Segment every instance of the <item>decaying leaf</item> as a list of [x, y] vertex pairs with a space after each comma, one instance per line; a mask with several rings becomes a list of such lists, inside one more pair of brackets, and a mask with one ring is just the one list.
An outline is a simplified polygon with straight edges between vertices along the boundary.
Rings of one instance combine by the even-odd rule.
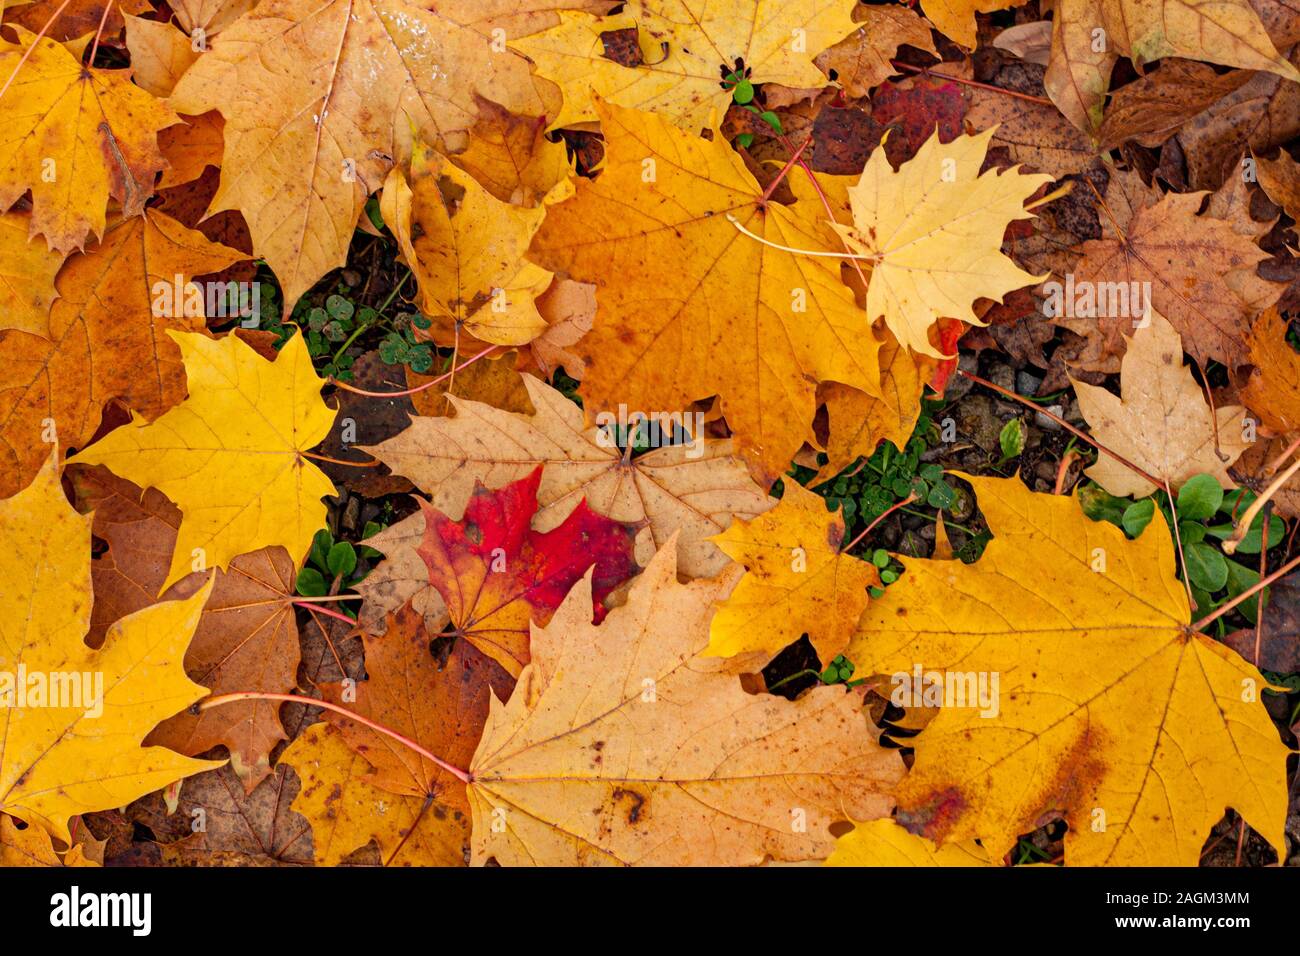
[[321, 5], [300, 0], [262, 0], [255, 9], [224, 29], [179, 83], [169, 103], [180, 112], [196, 116], [216, 108], [226, 120], [223, 177], [209, 212], [236, 209], [244, 214], [258, 250], [280, 278], [286, 302], [293, 303], [325, 272], [344, 263], [349, 242], [367, 196], [379, 187], [394, 163], [409, 155], [411, 127], [421, 139], [451, 149], [463, 146], [464, 134], [477, 120], [476, 93], [524, 115], [541, 115], [549, 110], [521, 57], [492, 51], [491, 30], [461, 25], [472, 16], [472, 6], [440, 3], [437, 10], [397, 0], [335, 0]]
[[[882, 749], [860, 708], [860, 697], [841, 688], [819, 688], [792, 702], [772, 695], [749, 695], [736, 678], [717, 671], [702, 657], [714, 602], [734, 585], [735, 573], [679, 585], [673, 547], [664, 547], [633, 586], [626, 604], [611, 611], [601, 626], [590, 623], [591, 577], [576, 584], [548, 626], [534, 630], [533, 658], [508, 703], [493, 700], [486, 728], [470, 769], [474, 778], [468, 789], [473, 814], [472, 861], [519, 865], [683, 864], [717, 865], [824, 858], [834, 846], [828, 825], [847, 816], [862, 821], [887, 815], [893, 803], [888, 793], [903, 771], [898, 753]], [[789, 825], [796, 809], [807, 826]]]
[[[294, 690], [299, 656], [298, 631], [292, 605], [297, 568], [283, 548], [265, 548], [233, 558], [228, 572], [218, 570], [185, 658], [186, 674], [215, 694], [245, 691], [284, 693]], [[91, 563], [95, 597], [89, 641], [98, 647], [111, 624], [131, 613], [155, 604], [169, 569], [182, 516], [180, 510], [155, 489], [145, 491], [100, 469], [78, 469], [73, 479], [79, 508], [94, 510], [93, 532], [109, 547]], [[234, 770], [249, 792], [270, 773], [269, 753], [285, 737], [276, 701], [237, 702], [197, 714], [181, 713], [162, 723], [147, 740], [194, 757], [220, 745], [227, 747]], [[180, 579], [161, 598], [172, 601], [190, 595], [212, 575], [203, 571]]]
[[[1148, 320], [1134, 331], [1121, 364], [1121, 398], [1100, 387], [1072, 380], [1081, 413], [1100, 442], [1177, 491], [1186, 480], [1199, 473], [1210, 473], [1227, 489], [1235, 485], [1226, 470], [1252, 442], [1244, 408], [1237, 404], [1210, 409], [1201, 386], [1182, 363], [1183, 341], [1167, 320], [1154, 310]], [[1099, 455], [1096, 463], [1086, 473], [1113, 495], [1144, 497], [1158, 489], [1152, 483], [1107, 455]]]
[[483, 403], [451, 398], [454, 418], [415, 417], [407, 430], [380, 445], [366, 449], [430, 494], [435, 506], [458, 521], [477, 483], [493, 490], [528, 476], [535, 468], [542, 467], [534, 529], [545, 533], [563, 522], [583, 500], [596, 513], [622, 523], [649, 526], [655, 549], [679, 532], [679, 568], [689, 576], [709, 576], [720, 570], [727, 560], [707, 538], [726, 529], [733, 517], [750, 518], [769, 508], [771, 499], [753, 482], [742, 462], [733, 455], [732, 442], [707, 440], [699, 423], [688, 422], [693, 437], [672, 436], [669, 424], [662, 424], [663, 446], [625, 458], [610, 427], [585, 428], [581, 410], [563, 395], [528, 375], [523, 380], [536, 415], [524, 416], [497, 409]]

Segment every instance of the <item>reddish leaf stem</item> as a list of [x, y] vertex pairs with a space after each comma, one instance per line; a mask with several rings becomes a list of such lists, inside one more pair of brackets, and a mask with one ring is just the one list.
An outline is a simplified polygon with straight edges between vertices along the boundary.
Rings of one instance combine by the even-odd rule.
[[374, 731], [397, 741], [467, 784], [473, 781], [472, 775], [467, 771], [452, 765], [433, 754], [413, 740], [381, 724], [330, 701], [298, 695], [263, 692], [236, 692], [206, 698], [199, 703], [198, 709], [202, 711], [238, 701], [253, 700], [264, 700], [296, 703], [326, 709], [340, 714]]
[[419, 386], [398, 391], [388, 392], [378, 392], [361, 389], [331, 377], [327, 380], [329, 384], [348, 392], [368, 397], [384, 398], [399, 397], [415, 394], [429, 389], [492, 352], [501, 347], [497, 345], [490, 346], [458, 366], [454, 366], [451, 371]]
[[1261, 580], [1205, 617], [1189, 625], [1190, 629], [1200, 632], [1207, 625], [1224, 615], [1280, 578], [1300, 564], [1300, 556], [1297, 556], [1276, 571]]
[[890, 514], [918, 499], [916, 492], [910, 492], [908, 497], [898, 502], [889, 508], [880, 515], [850, 543], [842, 549], [840, 553], [847, 553], [864, 538], [882, 521]]
[[319, 613], [332, 618], [343, 621], [351, 625], [356, 625], [357, 621], [341, 613], [326, 608], [319, 607], [314, 604], [308, 604], [296, 599], [290, 602], [291, 603], [314, 613]]

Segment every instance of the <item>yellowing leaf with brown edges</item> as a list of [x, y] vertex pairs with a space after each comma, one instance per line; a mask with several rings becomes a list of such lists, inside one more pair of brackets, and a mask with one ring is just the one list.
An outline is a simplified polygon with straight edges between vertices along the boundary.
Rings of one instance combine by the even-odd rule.
[[[533, 630], [532, 657], [507, 704], [493, 699], [486, 727], [470, 768], [469, 798], [473, 814], [473, 863], [494, 859], [504, 865], [734, 865], [824, 858], [834, 847], [829, 825], [846, 817], [865, 821], [889, 814], [893, 800], [888, 794], [903, 771], [898, 752], [883, 749], [862, 711], [860, 694], [835, 687], [819, 687], [793, 702], [771, 695], [752, 695], [702, 657], [714, 604], [735, 582], [734, 572], [684, 585], [677, 583], [675, 549], [665, 546], [633, 585], [625, 604], [611, 611], [600, 626], [591, 624], [591, 589], [588, 577], [575, 585], [548, 625]], [[807, 826], [790, 826], [796, 808]]]
[[1260, 672], [1223, 644], [1189, 629], [1190, 611], [1183, 583], [1176, 578], [1172, 535], [1159, 514], [1136, 541], [1110, 523], [1086, 519], [1074, 497], [1032, 493], [1018, 480], [961, 476], [971, 483], [994, 538], [974, 565], [899, 557], [906, 572], [865, 610], [847, 654], [861, 675], [891, 675], [883, 693], [907, 689], [896, 676], [930, 671], [951, 681], [949, 702], [911, 743], [916, 747], [916, 761], [897, 791], [900, 823], [942, 845], [979, 838], [991, 856], [1000, 857], [1024, 834], [1058, 814], [1066, 820], [1065, 863], [1072, 865], [1196, 866], [1211, 829], [1232, 807], [1281, 854], [1285, 852], [1287, 750], [1259, 696], [1266, 684]]
[[[774, 83], [793, 88], [821, 87], [826, 78], [811, 61], [819, 53], [854, 30], [851, 0], [805, 0], [796, 4], [778, 0], [754, 0], [740, 4], [718, 4], [703, 0], [630, 0], [616, 16], [598, 17], [583, 13], [562, 13], [559, 26], [509, 44], [535, 61], [539, 74], [557, 83], [564, 92], [564, 108], [551, 125], [561, 127], [596, 119], [599, 112], [592, 99], [600, 97], [616, 105], [656, 113], [693, 133], [711, 123], [711, 113], [723, 114], [732, 96], [721, 85], [723, 67], [730, 72], [742, 60], [754, 84]], [[619, 61], [611, 57], [603, 35], [631, 29], [638, 34]]]
[[868, 587], [879, 583], [878, 573], [871, 563], [843, 552], [845, 529], [842, 512], [828, 512], [825, 499], [787, 478], [783, 497], [774, 509], [750, 521], [737, 522], [713, 540], [721, 550], [747, 570], [734, 590], [722, 601], [711, 623], [708, 654], [727, 657], [757, 650], [771, 657], [806, 632], [822, 662], [827, 663], [843, 650], [868, 599]]
[[20, 40], [15, 44], [0, 36], [0, 75], [10, 81], [0, 105], [0, 210], [7, 210], [29, 189], [32, 194], [32, 235], [41, 234], [51, 248], [65, 253], [83, 247], [87, 234], [103, 235], [109, 196], [118, 201], [127, 217], [139, 214], [153, 191], [155, 175], [167, 166], [156, 143], [158, 131], [180, 120], [164, 103], [131, 82], [129, 70], [86, 69], [65, 46], [10, 24]]
[[[204, 696], [207, 690], [187, 679], [181, 662], [211, 587], [206, 584], [185, 600], [160, 604], [128, 616], [110, 628], [100, 650], [84, 643], [91, 620], [91, 515], [78, 515], [62, 493], [55, 450], [33, 482], [16, 496], [0, 501], [0, 526], [5, 532], [6, 547], [0, 553], [0, 670], [8, 679], [0, 682], [0, 810], [71, 844], [68, 819], [77, 814], [123, 806], [136, 798], [221, 763], [187, 758], [161, 747], [142, 747], [142, 741], [154, 726]], [[14, 682], [21, 672], [28, 677], [20, 686]]]
[[427, 798], [391, 793], [370, 782], [371, 767], [364, 758], [348, 747], [339, 729], [320, 722], [309, 727], [289, 745], [280, 759], [294, 768], [302, 784], [290, 807], [311, 821], [316, 864], [335, 867], [373, 840], [377, 845], [384, 866], [456, 866], [465, 864], [468, 839], [464, 815], [452, 820], [445, 808], [437, 807]]
[[546, 326], [533, 300], [550, 286], [552, 274], [522, 258], [546, 213], [545, 207], [526, 208], [499, 201], [463, 169], [441, 161], [426, 144], [416, 143], [408, 178], [396, 167], [385, 182], [381, 207], [384, 220], [397, 238], [418, 283], [420, 311], [435, 323], [435, 337], [455, 343], [455, 329], [462, 329], [476, 339], [498, 345], [522, 345], [537, 337]]
[[344, 263], [355, 226], [369, 194], [378, 188], [391, 167], [409, 154], [411, 132], [446, 149], [460, 148], [477, 115], [476, 91], [520, 114], [541, 115], [554, 105], [539, 94], [525, 60], [508, 52], [493, 52], [490, 22], [471, 28], [462, 24], [474, 14], [472, 5], [419, 6], [399, 0], [262, 0], [255, 9], [224, 29], [180, 81], [170, 102], [180, 112], [195, 116], [217, 108], [226, 120], [221, 184], [209, 211], [238, 209], [247, 221], [257, 252], [266, 259], [280, 281], [290, 306], [325, 272]]
[[576, 198], [551, 207], [529, 253], [542, 266], [597, 285], [597, 317], [592, 330], [571, 347], [588, 364], [581, 392], [590, 414], [625, 406], [651, 415], [685, 411], [695, 402], [720, 394], [722, 410], [747, 460], [768, 485], [783, 473], [808, 434], [815, 410], [817, 381], [838, 381], [874, 394], [879, 392], [878, 344], [832, 258], [803, 256], [762, 244], [736, 227], [783, 246], [828, 251], [823, 243], [825, 213], [818, 202], [800, 202], [791, 207], [760, 203], [762, 191], [740, 158], [716, 132], [711, 141], [677, 129], [663, 117], [601, 104], [602, 130], [606, 138], [606, 165], [596, 180], [578, 182]]
[[963, 135], [944, 145], [935, 132], [897, 172], [890, 166], [883, 149], [874, 150], [858, 183], [848, 189], [853, 226], [835, 225], [854, 252], [872, 257], [866, 305], [868, 320], [882, 317], [899, 342], [916, 353], [943, 357], [929, 339], [929, 329], [943, 316], [976, 325], [987, 324], [972, 310], [975, 299], [982, 297], [1000, 300], [1007, 292], [1042, 280], [1020, 269], [1000, 251], [1004, 232], [1010, 222], [1033, 217], [1024, 207], [1025, 200], [1053, 177], [995, 170], [980, 173], [993, 129], [973, 136]]
[[288, 340], [273, 363], [264, 359], [233, 334], [216, 341], [199, 334], [172, 334], [183, 356], [190, 395], [185, 401], [150, 424], [139, 420], [111, 432], [69, 461], [103, 465], [143, 488], [156, 487], [179, 507], [183, 515], [169, 571], [161, 591], [192, 571], [215, 567], [226, 569], [235, 556], [276, 544], [285, 548], [296, 563], [309, 551], [315, 531], [325, 525], [326, 509], [320, 498], [336, 493], [333, 484], [303, 453], [319, 443], [332, 427], [336, 414], [318, 396], [321, 385], [300, 335]]

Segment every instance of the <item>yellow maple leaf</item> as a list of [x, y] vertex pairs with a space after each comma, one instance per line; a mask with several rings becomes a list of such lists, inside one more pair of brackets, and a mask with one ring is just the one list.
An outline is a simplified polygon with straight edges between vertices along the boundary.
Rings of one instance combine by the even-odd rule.
[[840, 688], [818, 687], [793, 702], [771, 695], [753, 695], [699, 654], [705, 648], [714, 602], [735, 583], [734, 572], [683, 585], [677, 582], [674, 542], [669, 542], [631, 586], [626, 604], [612, 610], [600, 626], [592, 624], [590, 575], [575, 585], [546, 627], [533, 627], [531, 658], [507, 704], [495, 698], [469, 772], [473, 863], [495, 859], [503, 865], [755, 865], [768, 856], [778, 860], [822, 859], [834, 847], [829, 825], [842, 818], [872, 819], [888, 814], [893, 802], [889, 794], [903, 770], [897, 752], [883, 749], [861, 710], [861, 697]]
[[852, 830], [838, 839], [834, 853], [825, 861], [825, 866], [842, 867], [883, 867], [987, 867], [993, 865], [982, 847], [974, 841], [938, 846], [932, 841], [909, 832], [892, 819], [886, 818], [856, 824]]
[[460, 811], [450, 812], [438, 806], [438, 814], [429, 809], [431, 798], [393, 793], [369, 782], [375, 768], [348, 746], [338, 728], [319, 722], [308, 728], [287, 747], [280, 759], [294, 768], [302, 784], [290, 807], [311, 821], [315, 859], [318, 865], [335, 866], [374, 839], [386, 866], [464, 866], [469, 838], [467, 817]]
[[865, 610], [847, 654], [864, 674], [888, 675], [904, 706], [931, 691], [946, 704], [915, 740], [916, 762], [898, 790], [899, 818], [909, 829], [942, 844], [978, 838], [995, 858], [1010, 850], [1020, 835], [1058, 813], [1066, 820], [1065, 861], [1074, 865], [1196, 865], [1210, 829], [1233, 807], [1282, 854], [1287, 801], [1286, 750], [1258, 694], [1267, 686], [1259, 671], [1227, 647], [1189, 628], [1190, 612], [1184, 585], [1176, 577], [1171, 531], [1160, 516], [1133, 542], [1110, 523], [1088, 521], [1074, 498], [1032, 493], [1017, 479], [962, 477], [973, 485], [993, 538], [975, 565], [900, 557], [906, 572]]
[[220, 761], [195, 760], [161, 747], [140, 746], [154, 726], [208, 693], [186, 676], [181, 662], [210, 590], [210, 583], [185, 600], [158, 604], [125, 617], [110, 628], [100, 649], [91, 649], [84, 641], [91, 622], [91, 515], [79, 515], [63, 497], [55, 450], [31, 484], [17, 495], [0, 501], [0, 523], [7, 543], [0, 556], [0, 694], [0, 809], [70, 845], [69, 818], [77, 814], [119, 807], [186, 776], [222, 765]]
[[871, 257], [872, 267], [867, 293], [867, 317], [873, 322], [882, 316], [899, 343], [918, 353], [943, 357], [929, 339], [929, 328], [941, 317], [950, 317], [974, 325], [987, 325], [973, 310], [974, 299], [982, 297], [1000, 300], [1008, 292], [1045, 279], [1023, 271], [1001, 252], [1002, 237], [1009, 222], [1033, 217], [1024, 207], [1025, 200], [1053, 177], [992, 169], [980, 174], [993, 129], [974, 135], [961, 135], [948, 144], [940, 143], [937, 130], [896, 173], [881, 148], [873, 151], [858, 183], [848, 189], [853, 226], [834, 225], [855, 252]]
[[707, 654], [726, 657], [757, 650], [771, 656], [807, 632], [821, 662], [827, 663], [843, 650], [868, 599], [868, 587], [880, 581], [874, 565], [842, 552], [846, 530], [841, 512], [828, 512], [825, 500], [787, 478], [783, 497], [774, 509], [749, 521], [738, 521], [712, 539], [722, 551], [747, 569], [736, 588], [721, 602], [711, 624]]
[[710, 141], [677, 129], [663, 117], [598, 102], [607, 151], [605, 168], [596, 180], [578, 182], [576, 198], [551, 207], [530, 249], [530, 257], [546, 268], [597, 285], [597, 316], [592, 330], [573, 347], [589, 365], [581, 390], [590, 413], [623, 405], [651, 416], [683, 411], [693, 402], [720, 393], [723, 412], [749, 462], [770, 485], [785, 469], [809, 431], [815, 410], [816, 382], [832, 380], [879, 394], [878, 342], [871, 335], [834, 258], [800, 255], [753, 239], [796, 249], [825, 249], [824, 211], [818, 203], [796, 202], [792, 208], [762, 201], [762, 191], [742, 160], [718, 133]]
[[434, 322], [439, 339], [455, 340], [440, 326], [464, 330], [478, 340], [499, 345], [523, 345], [547, 328], [533, 301], [551, 284], [552, 274], [522, 258], [547, 212], [544, 205], [529, 208], [508, 204], [494, 197], [467, 172], [441, 160], [426, 143], [415, 143], [408, 179], [396, 166], [385, 181], [381, 206], [383, 218], [396, 237], [418, 284], [420, 311]]
[[7, 210], [29, 189], [32, 195], [32, 234], [42, 234], [51, 248], [64, 252], [82, 248], [88, 232], [102, 237], [110, 195], [121, 203], [124, 215], [137, 215], [152, 194], [155, 175], [167, 165], [158, 147], [157, 132], [181, 120], [163, 102], [132, 83], [129, 71], [86, 68], [66, 47], [48, 38], [39, 39], [20, 26], [8, 25], [20, 38], [17, 44], [0, 37], [0, 76], [13, 79], [0, 103], [0, 210]]
[[134, 417], [131, 424], [115, 430], [68, 461], [101, 465], [142, 487], [155, 487], [180, 507], [183, 516], [169, 572], [160, 593], [192, 571], [213, 567], [227, 568], [232, 558], [268, 546], [282, 545], [297, 562], [310, 548], [314, 533], [325, 524], [326, 509], [320, 498], [336, 493], [332, 482], [301, 454], [319, 443], [331, 429], [336, 413], [319, 398], [320, 384], [301, 335], [290, 339], [270, 363], [232, 334], [216, 341], [201, 334], [168, 332], [182, 351], [190, 397], [150, 424]]
[[[663, 114], [670, 121], [693, 132], [709, 124], [711, 112], [723, 113], [732, 96], [721, 84], [722, 70], [733, 71], [742, 59], [752, 83], [773, 83], [795, 88], [820, 88], [826, 81], [812, 59], [855, 29], [852, 3], [841, 0], [808, 0], [796, 4], [781, 0], [753, 0], [746, 4], [718, 5], [702, 0], [629, 0], [620, 14], [608, 18], [570, 12], [561, 13], [561, 23], [553, 29], [510, 43], [538, 64], [538, 73], [558, 84], [564, 92], [564, 107], [552, 125], [562, 127], [598, 118], [592, 94], [619, 105]], [[635, 47], [623, 61], [635, 64], [626, 66], [606, 56], [605, 35], [622, 30], [637, 30]]]

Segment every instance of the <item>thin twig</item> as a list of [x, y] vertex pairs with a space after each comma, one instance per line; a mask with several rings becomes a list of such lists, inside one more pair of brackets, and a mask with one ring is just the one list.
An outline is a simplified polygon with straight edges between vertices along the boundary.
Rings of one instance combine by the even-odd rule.
[[992, 389], [1044, 415], [1102, 452], [1130, 469], [1157, 488], [1162, 487], [1162, 481], [1130, 461], [1115, 453], [1092, 437], [1058, 416], [1028, 399], [979, 376], [959, 368], [957, 372], [976, 383]]
[[974, 80], [935, 71], [931, 68], [921, 67], [895, 60], [891, 60], [891, 64], [894, 68], [939, 79], [950, 81], [960, 84], [982, 89], [1030, 102], [1054, 108], [1055, 106], [1050, 99], [1006, 89]]

